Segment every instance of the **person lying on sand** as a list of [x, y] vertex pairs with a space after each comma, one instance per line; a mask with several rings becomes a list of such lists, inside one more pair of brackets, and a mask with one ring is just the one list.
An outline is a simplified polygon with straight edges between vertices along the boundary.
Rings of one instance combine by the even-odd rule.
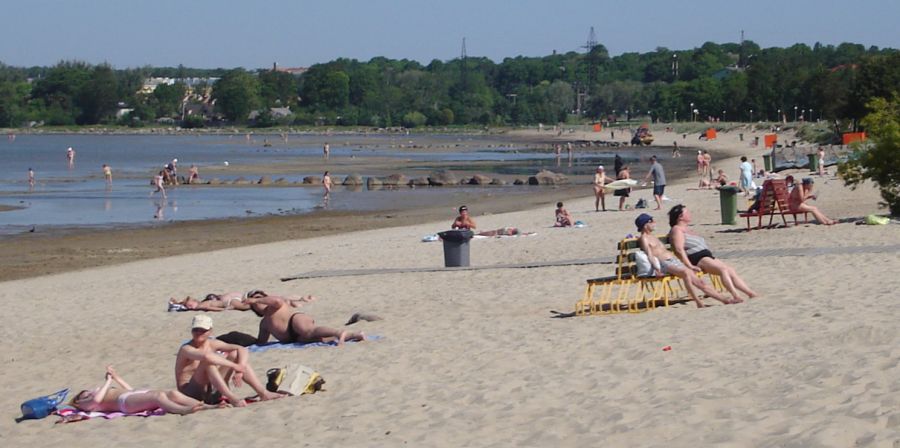
[[[96, 388], [88, 390], [83, 390], [74, 396], [70, 403], [74, 407], [82, 411], [91, 412], [104, 412], [108, 413], [117, 412], [128, 414], [154, 410], [160, 408], [169, 413], [180, 414], [187, 414], [202, 410], [215, 408], [218, 406], [208, 405], [185, 395], [175, 390], [136, 390], [123, 380], [111, 366], [107, 366], [105, 382]], [[117, 383], [122, 389], [112, 387], [113, 382]]]
[[660, 266], [657, 275], [662, 276], [666, 274], [676, 276], [682, 280], [691, 299], [696, 303], [697, 307], [705, 307], [696, 295], [695, 288], [699, 288], [707, 295], [725, 304], [733, 303], [721, 295], [712, 287], [695, 275], [694, 271], [701, 271], [698, 267], [687, 268], [670, 252], [666, 249], [660, 240], [652, 233], [655, 229], [655, 223], [650, 215], [643, 213], [635, 221], [636, 229], [642, 234], [639, 238], [640, 247], [647, 255], [652, 266]]
[[[452, 229], [471, 230], [476, 230], [476, 222], [470, 217], [467, 206], [464, 205], [459, 207], [459, 216], [456, 218], [451, 226]], [[516, 227], [505, 227], [499, 229], [479, 232], [475, 235], [490, 237], [497, 236], [511, 236], [518, 235], [521, 233]]]
[[257, 339], [257, 344], [266, 344], [272, 335], [282, 343], [305, 342], [327, 342], [336, 341], [340, 346], [346, 341], [365, 341], [365, 335], [361, 332], [352, 332], [326, 327], [316, 326], [313, 318], [305, 314], [294, 311], [285, 301], [278, 297], [269, 296], [261, 298], [252, 299], [255, 304], [262, 305], [262, 318], [259, 324], [259, 331]]
[[[188, 296], [179, 301], [174, 298], [170, 298], [169, 302], [170, 306], [175, 305], [183, 306], [186, 310], [193, 311], [207, 311], [216, 312], [230, 310], [246, 311], [251, 310], [251, 306], [246, 299], [264, 297], [268, 294], [260, 290], [252, 290], [246, 293], [232, 292], [221, 294], [207, 294], [203, 300], [199, 301]], [[279, 296], [284, 299], [293, 307], [299, 307], [306, 303], [317, 300], [317, 297], [310, 295], [305, 296]]]
[[689, 269], [693, 270], [695, 266], [709, 274], [719, 275], [725, 287], [732, 296], [732, 303], [738, 303], [743, 301], [738, 294], [738, 289], [750, 298], [754, 298], [758, 295], [751, 289], [737, 273], [734, 268], [713, 256], [704, 239], [689, 229], [692, 217], [690, 212], [686, 206], [680, 204], [671, 208], [669, 212], [669, 221], [671, 228], [669, 235], [672, 249], [684, 265]]
[[284, 395], [267, 391], [254, 372], [249, 363], [249, 353], [246, 348], [210, 338], [213, 323], [212, 318], [206, 315], [198, 315], [193, 318], [191, 326], [191, 341], [181, 346], [176, 357], [175, 374], [178, 391], [192, 398], [208, 403], [217, 403], [220, 397], [224, 396], [232, 405], [239, 407], [246, 406], [246, 401], [236, 395], [229, 386], [229, 382], [239, 388], [245, 381], [258, 395], [260, 400], [269, 400], [283, 397]]

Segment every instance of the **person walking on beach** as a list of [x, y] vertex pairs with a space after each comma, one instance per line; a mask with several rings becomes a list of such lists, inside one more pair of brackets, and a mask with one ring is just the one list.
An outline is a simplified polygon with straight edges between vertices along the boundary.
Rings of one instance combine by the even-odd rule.
[[191, 321], [191, 340], [180, 347], [177, 354], [175, 368], [176, 383], [178, 391], [192, 398], [208, 403], [214, 403], [218, 401], [217, 393], [224, 397], [233, 405], [239, 407], [246, 406], [246, 401], [237, 396], [229, 386], [229, 382], [238, 388], [245, 382], [256, 392], [261, 400], [269, 400], [283, 397], [284, 395], [267, 391], [254, 372], [249, 363], [249, 351], [244, 347], [226, 343], [210, 337], [212, 332], [213, 324], [212, 318], [206, 315], [196, 315]]
[[323, 156], [325, 160], [328, 160], [330, 155], [330, 146], [328, 142], [325, 142], [324, 146], [323, 147]]
[[34, 170], [30, 167], [29, 166], [28, 173], [28, 178], [29, 190], [33, 190], [35, 185], [35, 175]]
[[67, 153], [66, 155], [69, 168], [73, 168], [74, 164], [76, 152], [72, 147], [68, 147], [67, 149]]
[[624, 164], [623, 160], [619, 154], [615, 154], [614, 161], [614, 168], [615, 174], [618, 179], [619, 173], [624, 165]]
[[166, 197], [166, 193], [164, 185], [165, 170], [161, 170], [153, 179], [153, 184], [157, 190], [151, 191], [150, 196], [159, 191], [164, 200]]
[[103, 164], [102, 167], [103, 173], [106, 183], [107, 187], [111, 187], [112, 185], [112, 175], [111, 168], [108, 164]]
[[748, 161], [746, 156], [740, 156], [741, 163], [739, 167], [740, 170], [739, 185], [740, 190], [746, 195], [750, 194], [750, 190], [752, 179], [752, 175], [753, 171], [752, 166]]
[[827, 174], [825, 170], [825, 152], [824, 148], [820, 146], [817, 153], [818, 157], [817, 159], [818, 167], [818, 173], [820, 176], [824, 176]]
[[636, 218], [635, 224], [640, 235], [638, 242], [641, 248], [647, 256], [658, 276], [672, 275], [681, 279], [690, 297], [696, 304], [698, 308], [705, 307], [696, 294], [695, 288], [703, 291], [706, 295], [726, 304], [732, 303], [719, 293], [711, 286], [707, 284], [694, 273], [701, 270], [695, 266], [690, 269], [680, 262], [661, 242], [653, 233], [655, 229], [655, 223], [651, 215], [643, 213]]
[[650, 157], [651, 166], [649, 171], [645, 178], [645, 186], [647, 181], [652, 180], [654, 184], [653, 189], [653, 193], [657, 206], [654, 210], [658, 210], [661, 209], [662, 200], [663, 200], [666, 183], [665, 173], [663, 167], [658, 161], [656, 155]]
[[607, 182], [612, 182], [613, 180], [605, 175], [604, 167], [601, 164], [596, 170], [593, 181], [593, 188], [595, 196], [595, 211], [600, 211], [601, 204], [603, 211], [606, 211], [605, 204], [605, 191], [604, 187]]
[[677, 141], [673, 141], [673, 148], [672, 157], [675, 158], [680, 157], [679, 147]]
[[[618, 196], [619, 198], [618, 210], [623, 212], [624, 208], [626, 199], [629, 197], [631, 190], [630, 186], [629, 188], [623, 188], [615, 190], [613, 194], [614, 196]], [[626, 165], [621, 167], [617, 175], [617, 180], [630, 179], [630, 168]]]

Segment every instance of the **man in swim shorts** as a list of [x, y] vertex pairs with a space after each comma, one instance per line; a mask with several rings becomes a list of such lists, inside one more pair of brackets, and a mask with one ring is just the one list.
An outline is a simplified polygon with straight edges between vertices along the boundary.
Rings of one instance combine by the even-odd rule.
[[176, 359], [175, 374], [178, 391], [192, 398], [213, 404], [217, 401], [217, 395], [221, 393], [233, 406], [242, 407], [246, 405], [246, 401], [236, 395], [229, 385], [229, 381], [236, 387], [240, 387], [245, 381], [259, 396], [261, 400], [268, 400], [282, 397], [283, 395], [267, 391], [255, 374], [248, 361], [249, 353], [246, 348], [210, 338], [212, 331], [212, 319], [205, 315], [198, 315], [193, 318], [191, 326], [192, 340], [180, 347]]
[[259, 326], [257, 344], [265, 344], [271, 336], [284, 343], [302, 342], [306, 343], [313, 342], [327, 342], [336, 341], [340, 346], [346, 341], [361, 341], [366, 339], [363, 332], [352, 332], [326, 327], [316, 326], [313, 318], [303, 313], [297, 312], [286, 301], [279, 297], [268, 296], [264, 297], [247, 299], [252, 304], [259, 304], [265, 306]]
[[639, 238], [640, 247], [647, 255], [652, 266], [659, 265], [658, 276], [671, 275], [681, 278], [690, 297], [696, 304], [698, 308], [706, 306], [699, 299], [694, 288], [699, 288], [707, 295], [725, 304], [732, 303], [697, 276], [694, 272], [699, 272], [700, 268], [693, 266], [689, 269], [682, 264], [671, 252], [667, 250], [660, 240], [652, 233], [655, 229], [655, 222], [649, 214], [644, 213], [638, 216], [634, 223], [641, 234]]

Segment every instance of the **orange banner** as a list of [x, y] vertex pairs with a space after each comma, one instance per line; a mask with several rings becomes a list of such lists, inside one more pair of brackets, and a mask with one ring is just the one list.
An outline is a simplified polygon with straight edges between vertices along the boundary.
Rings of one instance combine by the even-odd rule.
[[770, 148], [774, 147], [777, 141], [777, 135], [775, 134], [768, 134], [764, 136], [764, 144], [766, 148]]
[[856, 133], [844, 133], [842, 137], [842, 144], [847, 145], [857, 141], [866, 141], [866, 136], [865, 132], [858, 132]]
[[594, 124], [593, 125], [593, 132], [601, 132], [602, 130], [602, 125], [598, 123]]
[[717, 133], [715, 129], [713, 128], [709, 128], [706, 132], [706, 136], [707, 140], [713, 140], [717, 138]]

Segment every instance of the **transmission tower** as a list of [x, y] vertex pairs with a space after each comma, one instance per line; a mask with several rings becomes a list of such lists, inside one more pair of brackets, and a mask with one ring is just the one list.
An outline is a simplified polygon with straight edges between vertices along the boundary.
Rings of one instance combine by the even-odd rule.
[[588, 39], [586, 43], [583, 47], [587, 50], [588, 76], [588, 81], [587, 83], [588, 89], [592, 89], [596, 78], [596, 73], [598, 61], [593, 49], [598, 45], [593, 25], [590, 29]]
[[460, 59], [460, 76], [461, 84], [464, 90], [467, 88], [467, 59], [466, 42], [466, 38], [463, 36], [462, 43]]

